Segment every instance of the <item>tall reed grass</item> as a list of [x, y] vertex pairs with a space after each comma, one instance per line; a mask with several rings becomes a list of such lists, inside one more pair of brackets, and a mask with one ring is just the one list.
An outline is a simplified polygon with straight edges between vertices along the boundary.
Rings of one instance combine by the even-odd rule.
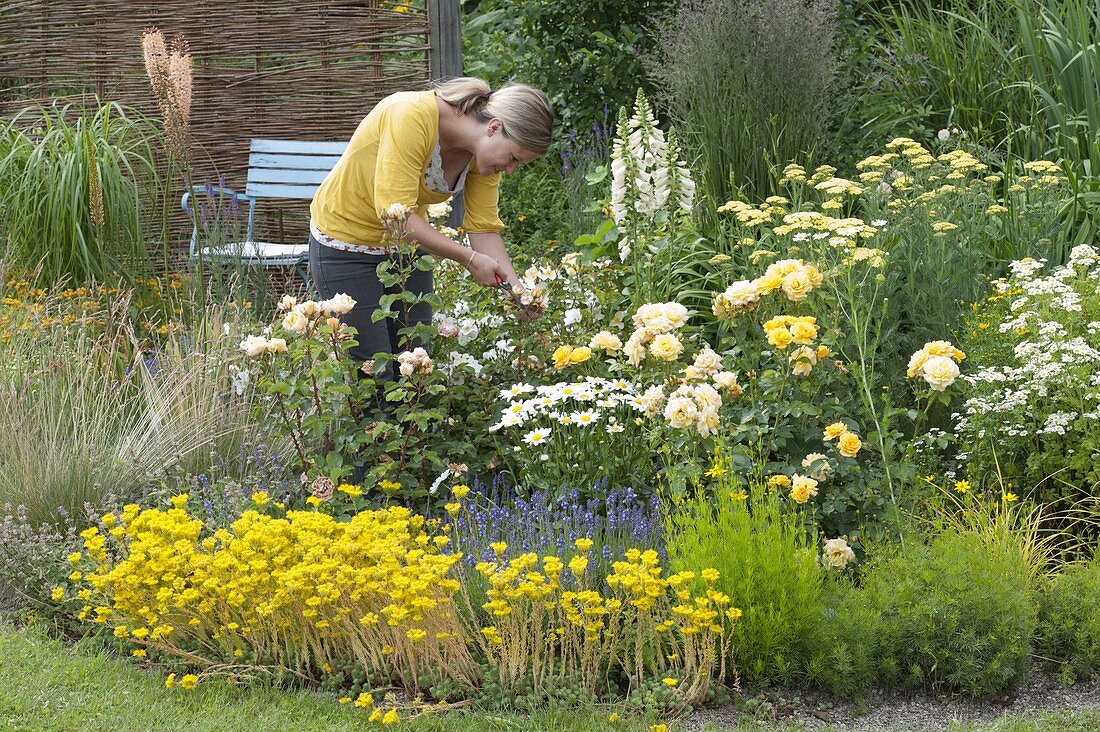
[[0, 239], [5, 263], [38, 273], [39, 282], [46, 284], [66, 279], [77, 282], [115, 280], [120, 272], [143, 273], [148, 266], [147, 231], [151, 220], [143, 216], [143, 199], [160, 184], [152, 146], [157, 130], [145, 119], [111, 101], [89, 115], [81, 114], [73, 106], [27, 109], [8, 120], [0, 121]]
[[687, 0], [661, 23], [654, 56], [649, 63], [649, 73], [658, 88], [657, 101], [681, 131], [686, 152], [699, 160], [695, 168], [703, 173], [699, 192], [716, 204], [725, 203], [739, 189], [762, 198], [768, 194], [772, 181], [772, 167], [782, 161], [801, 159], [818, 147], [834, 114], [835, 43], [837, 4], [834, 0]]

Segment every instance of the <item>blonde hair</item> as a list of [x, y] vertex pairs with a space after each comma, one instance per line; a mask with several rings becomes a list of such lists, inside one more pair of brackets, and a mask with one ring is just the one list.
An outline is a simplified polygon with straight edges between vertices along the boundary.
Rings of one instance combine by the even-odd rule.
[[498, 90], [492, 90], [487, 81], [472, 77], [460, 77], [432, 84], [437, 96], [463, 114], [472, 114], [479, 122], [487, 122], [494, 118], [501, 120], [506, 135], [524, 149], [543, 156], [550, 145], [555, 118], [554, 112], [546, 93], [522, 83], [510, 82]]

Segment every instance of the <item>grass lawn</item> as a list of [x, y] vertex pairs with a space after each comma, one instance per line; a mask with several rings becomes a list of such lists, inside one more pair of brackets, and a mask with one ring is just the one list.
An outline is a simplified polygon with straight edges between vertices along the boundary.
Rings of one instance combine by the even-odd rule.
[[[178, 731], [313, 730], [331, 732], [368, 728], [365, 712], [337, 704], [332, 697], [305, 691], [292, 692], [253, 688], [243, 689], [219, 682], [204, 683], [191, 692], [164, 688], [163, 675], [146, 672], [130, 663], [112, 659], [88, 642], [72, 648], [35, 630], [22, 630], [0, 623], [0, 729], [15, 732], [114, 730], [129, 732]], [[584, 709], [562, 713], [544, 713], [528, 717], [488, 713], [451, 713], [441, 717], [423, 717], [391, 727], [426, 732], [554, 731], [601, 732], [608, 729], [647, 732], [649, 722], [625, 718], [609, 724], [606, 709]], [[981, 727], [962, 727], [969, 732], [1022, 732], [1057, 729], [1061, 732], [1087, 732], [1100, 728], [1100, 711], [1045, 715], [1036, 719], [1016, 718]], [[748, 722], [736, 728], [705, 725], [709, 732], [762, 729], [761, 725]], [[668, 726], [672, 732], [679, 726], [674, 722]]]

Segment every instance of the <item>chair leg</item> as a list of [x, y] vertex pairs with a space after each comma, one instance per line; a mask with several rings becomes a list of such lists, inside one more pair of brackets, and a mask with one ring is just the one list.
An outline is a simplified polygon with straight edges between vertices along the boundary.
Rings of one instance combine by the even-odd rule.
[[309, 275], [308, 262], [308, 258], [301, 258], [294, 266], [294, 270], [303, 283], [307, 297], [315, 299], [319, 296], [313, 285], [313, 283]]

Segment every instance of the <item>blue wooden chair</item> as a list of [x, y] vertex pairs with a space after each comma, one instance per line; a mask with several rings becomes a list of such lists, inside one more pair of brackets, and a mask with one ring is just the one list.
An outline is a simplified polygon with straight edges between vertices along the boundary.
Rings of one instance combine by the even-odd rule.
[[284, 199], [311, 200], [320, 184], [345, 150], [347, 142], [324, 142], [253, 139], [250, 144], [249, 166], [245, 192], [240, 193], [224, 187], [196, 186], [182, 196], [181, 206], [190, 216], [192, 198], [199, 195], [221, 198], [220, 202], [247, 207], [247, 221], [244, 240], [199, 248], [199, 233], [196, 221], [188, 249], [191, 259], [233, 259], [261, 267], [294, 267], [307, 286], [308, 241], [285, 243], [280, 219], [279, 242], [255, 241], [254, 236], [254, 216], [257, 199]]

